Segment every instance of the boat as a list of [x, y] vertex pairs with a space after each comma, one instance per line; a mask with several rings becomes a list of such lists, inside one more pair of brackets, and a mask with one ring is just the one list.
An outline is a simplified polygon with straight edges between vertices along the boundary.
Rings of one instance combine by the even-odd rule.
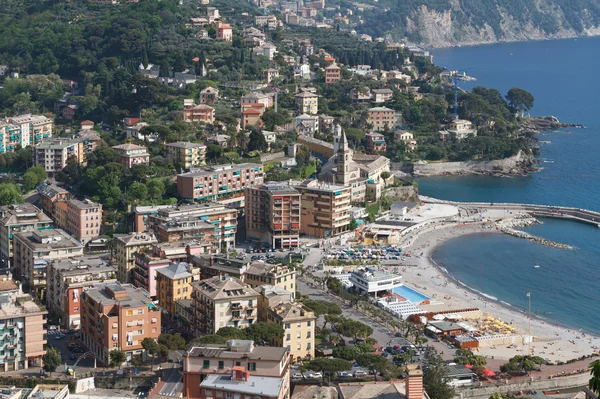
[[541, 265], [537, 264], [533, 267], [536, 268], [540, 268], [540, 266]]

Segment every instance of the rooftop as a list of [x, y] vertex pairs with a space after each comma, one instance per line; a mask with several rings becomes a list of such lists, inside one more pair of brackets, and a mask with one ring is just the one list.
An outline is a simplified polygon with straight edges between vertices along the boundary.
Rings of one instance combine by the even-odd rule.
[[38, 192], [40, 196], [43, 196], [47, 198], [51, 198], [59, 194], [65, 194], [69, 193], [69, 191], [58, 186], [54, 184], [44, 184], [38, 187]]
[[295, 97], [300, 98], [315, 98], [319, 96], [315, 93], [310, 92], [306, 91], [303, 91], [295, 95]]
[[176, 280], [188, 277], [192, 277], [192, 274], [188, 270], [188, 264], [183, 262], [178, 263], [172, 263], [167, 267], [156, 270], [158, 271], [156, 272], [166, 277], [171, 280]]
[[158, 241], [152, 232], [138, 233], [133, 232], [128, 234], [116, 234], [112, 237], [123, 243], [127, 246], [131, 246], [157, 243]]
[[32, 204], [26, 202], [18, 205], [6, 205], [0, 207], [0, 224], [5, 226], [17, 224], [31, 224], [32, 220], [42, 223], [53, 223], [52, 219], [46, 215], [38, 208]]
[[337, 192], [343, 190], [349, 190], [349, 187], [321, 182], [316, 180], [309, 180], [297, 187], [303, 189], [308, 189], [312, 191], [318, 191], [330, 193], [333, 192]]
[[64, 276], [70, 276], [106, 272], [116, 272], [116, 268], [104, 259], [98, 256], [79, 256], [81, 257], [76, 257], [61, 259], [56, 259], [51, 262], [51, 268], [59, 272]]
[[366, 280], [370, 282], [374, 282], [388, 280], [398, 278], [402, 276], [394, 274], [381, 271], [378, 271], [374, 269], [367, 269], [363, 270], [359, 269], [350, 273], [357, 275]]
[[205, 145], [201, 143], [183, 142], [176, 142], [172, 143], [166, 144], [167, 147], [184, 148], [203, 148], [207, 147]]
[[70, 205], [76, 208], [81, 209], [89, 209], [98, 208], [102, 206], [101, 204], [97, 203], [95, 203], [89, 200], [85, 200], [83, 201], [75, 199], [71, 199], [69, 202]]
[[144, 150], [148, 149], [144, 146], [134, 144], [130, 143], [126, 143], [126, 144], [117, 145], [112, 147], [113, 149], [120, 150]]
[[248, 163], [243, 163], [239, 164], [213, 165], [215, 166], [205, 169], [196, 169], [186, 173], [180, 174], [177, 176], [188, 177], [194, 177], [214, 175], [216, 171], [217, 172], [229, 172], [240, 171], [245, 169], [262, 168], [263, 166], [262, 164]]
[[298, 191], [284, 182], [267, 182], [257, 188], [260, 190], [266, 191], [274, 195], [300, 195]]
[[199, 282], [192, 283], [193, 288], [199, 291], [204, 295], [214, 300], [228, 299], [233, 301], [244, 298], [257, 297], [259, 294], [248, 285], [235, 278], [231, 278], [228, 276], [218, 276], [213, 278], [202, 280]]
[[275, 314], [283, 321], [310, 320], [316, 319], [314, 312], [309, 308], [305, 306], [300, 303], [294, 302], [285, 302], [274, 306], [270, 308], [270, 311]]
[[278, 397], [282, 389], [284, 382], [283, 378], [274, 377], [248, 376], [246, 381], [242, 380], [233, 379], [231, 375], [211, 374], [205, 377], [200, 386], [206, 388], [221, 389], [230, 392], [235, 392], [253, 395], [259, 395], [269, 397]]
[[159, 310], [153, 304], [148, 292], [141, 288], [135, 287], [132, 284], [114, 283], [104, 284], [98, 288], [90, 289], [84, 292], [88, 296], [94, 301], [104, 306], [119, 305], [123, 307], [138, 307], [147, 306], [151, 309], [153, 308]]
[[49, 229], [47, 230], [40, 230], [15, 233], [14, 237], [19, 237], [24, 244], [35, 251], [58, 249], [75, 248], [83, 248], [81, 244], [74, 238], [61, 229]]
[[393, 112], [395, 111], [391, 109], [386, 107], [374, 107], [367, 110], [370, 112]]
[[242, 357], [246, 357], [250, 360], [274, 361], [279, 362], [288, 356], [287, 348], [280, 347], [260, 346], [255, 346], [254, 341], [238, 340], [230, 340], [225, 344], [207, 344], [203, 346], [196, 346], [189, 349], [186, 355], [191, 357], [210, 358], [239, 359]]

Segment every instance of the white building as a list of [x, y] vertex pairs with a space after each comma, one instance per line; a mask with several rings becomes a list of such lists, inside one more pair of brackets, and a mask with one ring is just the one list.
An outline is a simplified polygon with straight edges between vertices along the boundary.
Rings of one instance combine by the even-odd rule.
[[376, 294], [382, 291], [391, 291], [395, 288], [402, 286], [402, 278], [401, 276], [372, 269], [361, 269], [351, 272], [350, 281], [360, 293]]

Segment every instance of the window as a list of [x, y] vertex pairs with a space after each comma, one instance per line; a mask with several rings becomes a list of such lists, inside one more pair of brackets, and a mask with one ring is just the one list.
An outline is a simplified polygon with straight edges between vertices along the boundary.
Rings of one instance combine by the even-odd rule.
[[249, 362], [248, 365], [248, 371], [256, 371], [256, 363], [254, 362]]
[[310, 350], [311, 350], [312, 346], [310, 342], [307, 343], [307, 348], [305, 349]]
[[210, 360], [204, 360], [203, 363], [203, 367], [204, 369], [208, 369], [210, 366]]
[[78, 307], [74, 307], [74, 309], [72, 309], [76, 312], [80, 310], [79, 309]]
[[311, 332], [307, 332], [307, 338], [311, 338]]
[[230, 392], [226, 392], [226, 397], [227, 399], [231, 399], [232, 397], [232, 393]]
[[311, 327], [312, 322], [310, 321], [308, 321], [307, 324], [308, 327]]
[[223, 369], [224, 367], [224, 361], [219, 361], [218, 364], [218, 369]]
[[237, 366], [241, 366], [241, 362], [237, 361], [239, 362], [235, 362], [236, 367]]
[[205, 395], [208, 396], [212, 396], [212, 390], [206, 389], [205, 391]]
[[286, 341], [289, 341], [291, 338], [291, 334], [287, 334], [286, 339]]
[[285, 325], [285, 329], [290, 329], [291, 328], [290, 323], [286, 323]]

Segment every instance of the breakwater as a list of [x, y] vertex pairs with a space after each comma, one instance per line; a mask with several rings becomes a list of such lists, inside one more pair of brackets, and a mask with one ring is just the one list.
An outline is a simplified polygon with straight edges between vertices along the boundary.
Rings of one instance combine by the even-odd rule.
[[521, 213], [523, 214], [518, 214], [511, 218], [502, 220], [496, 223], [496, 227], [503, 233], [515, 237], [525, 239], [543, 245], [564, 250], [572, 249], [572, 247], [568, 245], [543, 238], [517, 229], [518, 228], [536, 225], [541, 223], [529, 213]]

